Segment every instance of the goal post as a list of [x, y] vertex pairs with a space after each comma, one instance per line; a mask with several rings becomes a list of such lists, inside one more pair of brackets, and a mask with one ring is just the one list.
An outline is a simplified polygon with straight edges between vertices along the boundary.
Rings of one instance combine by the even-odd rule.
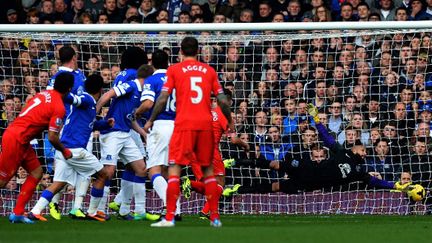
[[[432, 101], [430, 93], [432, 89], [431, 43], [432, 21], [415, 21], [411, 22], [363, 22], [215, 24], [119, 24], [97, 25], [0, 25], [0, 71], [2, 111], [1, 134], [31, 95], [45, 88], [47, 81], [56, 71], [59, 65], [56, 52], [62, 45], [73, 45], [78, 53], [79, 67], [86, 75], [97, 73], [103, 77], [107, 90], [118, 72], [121, 53], [129, 46], [141, 46], [148, 54], [160, 48], [169, 53], [171, 64], [179, 61], [180, 40], [186, 35], [193, 35], [199, 40], [201, 52], [198, 58], [216, 68], [222, 85], [233, 92], [232, 110], [238, 135], [250, 144], [252, 157], [260, 154], [271, 160], [279, 160], [287, 153], [302, 153], [309, 156], [306, 135], [314, 125], [305, 112], [304, 105], [310, 103], [317, 105], [324, 121], [338, 143], [349, 148], [354, 140], [358, 139], [366, 146], [368, 154], [362, 169], [380, 174], [382, 178], [394, 182], [403, 178], [424, 185], [428, 190], [432, 174], [430, 150]], [[428, 201], [413, 203], [402, 193], [371, 189], [358, 181], [347, 185], [291, 195], [276, 193], [261, 194], [256, 191], [221, 199], [220, 208], [222, 213], [263, 214], [395, 214], [425, 213], [430, 205]], [[259, 184], [285, 180], [290, 176], [254, 166], [235, 166], [227, 169], [226, 186], [237, 184], [252, 188]], [[20, 184], [25, 177], [21, 170], [17, 176], [18, 186], [12, 182], [0, 192], [0, 215], [4, 215], [13, 208]], [[52, 149], [42, 137], [32, 143], [46, 171], [52, 173]], [[228, 138], [223, 137], [220, 147], [224, 159], [238, 159], [246, 156], [241, 149], [229, 143]], [[194, 192], [190, 200], [182, 199], [182, 210], [186, 213], [198, 213], [205, 199]], [[162, 204], [153, 190], [148, 190], [147, 211], [158, 212]], [[65, 214], [70, 211], [73, 187], [68, 187], [60, 205]], [[28, 206], [32, 207], [40, 194], [40, 189]], [[98, 155], [98, 139], [96, 134], [94, 152]], [[113, 181], [114, 189], [120, 184], [118, 175]], [[191, 176], [187, 168], [184, 173]]]

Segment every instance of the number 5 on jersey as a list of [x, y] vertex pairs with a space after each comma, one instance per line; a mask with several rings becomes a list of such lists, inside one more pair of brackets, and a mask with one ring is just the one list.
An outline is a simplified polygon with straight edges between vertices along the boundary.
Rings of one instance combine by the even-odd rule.
[[199, 84], [197, 83], [202, 83], [202, 77], [192, 77], [190, 78], [191, 86], [191, 90], [196, 92], [197, 94], [197, 96], [195, 97], [191, 97], [191, 100], [193, 104], [197, 104], [200, 103], [203, 97], [203, 92], [201, 87], [197, 85]]

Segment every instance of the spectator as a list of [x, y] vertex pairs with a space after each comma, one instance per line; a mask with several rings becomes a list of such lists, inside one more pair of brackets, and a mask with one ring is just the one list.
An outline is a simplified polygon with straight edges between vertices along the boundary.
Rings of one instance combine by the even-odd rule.
[[218, 12], [221, 5], [220, 4], [218, 0], [208, 0], [207, 3], [203, 4], [201, 8], [202, 8], [204, 18], [204, 22], [207, 23], [212, 23], [214, 19], [214, 15]]
[[[227, 18], [229, 22], [237, 22], [239, 21], [241, 12], [244, 8], [246, 4], [242, 2], [241, 3], [237, 0], [228, 0], [222, 5], [218, 11], [218, 13], [222, 14], [223, 15]], [[280, 2], [278, 1], [277, 1], [275, 2]]]
[[[318, 6], [320, 7], [317, 7], [316, 11], [312, 18], [313, 21], [316, 22], [328, 22], [332, 21], [331, 11], [327, 9], [327, 8], [323, 6]], [[305, 14], [306, 16], [308, 15], [306, 14]], [[321, 0], [317, 0], [319, 1]], [[312, 2], [314, 2], [313, 0]]]
[[344, 121], [342, 115], [342, 104], [339, 102], [335, 101], [329, 106], [330, 115], [328, 119], [328, 130], [338, 135], [342, 132], [342, 128], [344, 127]]
[[285, 108], [284, 112], [286, 116], [283, 120], [283, 134], [284, 136], [289, 135], [293, 133], [297, 130], [298, 124], [298, 117], [296, 113], [296, 103], [294, 99], [289, 98], [284, 100], [284, 108]]
[[85, 12], [84, 5], [84, 0], [72, 0], [71, 5], [72, 3], [72, 6], [70, 12], [72, 14], [73, 18], [72, 22], [76, 24], [80, 23], [81, 15]]
[[18, 12], [14, 9], [9, 9], [7, 12], [7, 24], [18, 24], [20, 23], [19, 20]]
[[390, 21], [395, 19], [396, 11], [396, 9], [394, 5], [393, 0], [379, 0], [379, 6], [372, 10], [373, 12], [378, 14], [380, 18], [381, 21]]
[[93, 23], [94, 22], [97, 22], [98, 18], [99, 15], [104, 12], [104, 7], [105, 1], [103, 0], [85, 0], [85, 3], [84, 8], [87, 13], [91, 14]]
[[255, 19], [254, 22], [271, 22], [273, 17], [273, 14], [272, 9], [270, 3], [266, 1], [263, 1], [259, 3], [259, 9], [258, 14]]
[[301, 4], [298, 0], [290, 0], [286, 11], [283, 12], [285, 16], [285, 22], [301, 22], [303, 21], [303, 17], [302, 13]]
[[362, 22], [367, 21], [369, 21], [370, 9], [369, 5], [365, 2], [360, 2], [357, 7], [357, 9], [358, 21]]
[[[104, 5], [104, 13], [106, 14], [109, 23], [122, 23], [124, 18], [124, 16], [122, 16], [116, 4], [116, 0], [105, 0]], [[150, 1], [151, 4], [151, 0], [143, 0], [143, 4], [146, 1]]]
[[394, 176], [400, 171], [400, 164], [394, 162], [389, 154], [390, 150], [388, 145], [389, 141], [385, 139], [379, 139], [374, 146], [376, 155], [373, 157], [368, 159], [366, 168], [367, 172], [377, 172], [381, 175], [384, 180], [391, 181], [395, 181], [398, 179]]
[[29, 24], [38, 24], [40, 23], [39, 12], [37, 8], [31, 8], [27, 13], [27, 18], [26, 23]]
[[425, 11], [426, 8], [421, 0], [412, 0], [410, 3], [411, 8], [411, 12], [409, 18], [409, 20], [430, 20], [432, 19], [432, 15], [431, 15]]
[[407, 21], [408, 19], [408, 13], [407, 9], [403, 7], [400, 7], [396, 9], [396, 15], [394, 20], [397, 21]]
[[67, 10], [67, 6], [64, 0], [54, 0], [54, 13], [53, 11], [54, 17], [54, 21], [58, 20], [62, 20], [64, 23], [69, 24], [73, 23], [73, 21], [74, 17], [72, 12], [70, 12]]

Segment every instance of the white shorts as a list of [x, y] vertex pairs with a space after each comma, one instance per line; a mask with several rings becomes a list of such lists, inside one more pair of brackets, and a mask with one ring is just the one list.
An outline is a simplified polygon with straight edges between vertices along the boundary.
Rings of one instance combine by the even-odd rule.
[[171, 137], [173, 133], [174, 125], [174, 121], [170, 120], [156, 120], [151, 131], [147, 137], [147, 149], [149, 157], [147, 164], [147, 169], [156, 166], [161, 165], [168, 166], [169, 145]]
[[101, 159], [102, 164], [107, 165], [112, 165], [116, 166], [119, 159], [125, 164], [127, 164], [139, 160], [144, 159], [141, 152], [134, 141], [131, 137], [129, 132], [116, 131], [105, 134], [100, 134]]
[[60, 151], [56, 151], [55, 156], [55, 164], [54, 181], [65, 182], [75, 186], [78, 175], [85, 178], [89, 178], [89, 177], [102, 169], [103, 167], [102, 163], [90, 152], [85, 149], [81, 148], [70, 149], [73, 156], [73, 158], [66, 160]]
[[143, 158], [147, 157], [147, 153], [143, 142], [141, 139], [141, 138], [140, 134], [136, 132], [137, 131], [131, 129], [130, 134], [132, 138], [136, 144], [139, 149], [141, 153]]
[[93, 151], [93, 131], [90, 135], [89, 140], [86, 147], [87, 151], [89, 151], [91, 154]]

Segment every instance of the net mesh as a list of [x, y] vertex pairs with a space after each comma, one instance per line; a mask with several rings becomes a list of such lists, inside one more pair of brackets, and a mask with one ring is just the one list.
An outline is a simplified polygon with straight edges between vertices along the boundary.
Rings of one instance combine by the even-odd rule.
[[[429, 145], [432, 103], [430, 92], [432, 85], [430, 50], [430, 30], [388, 30], [376, 31], [266, 32], [251, 32], [228, 33], [220, 32], [184, 33], [76, 33], [72, 34], [50, 33], [1, 33], [0, 62], [2, 114], [1, 121], [1, 135], [29, 97], [45, 88], [50, 77], [56, 72], [59, 65], [56, 52], [62, 45], [73, 45], [79, 53], [79, 67], [87, 75], [98, 73], [104, 78], [105, 90], [109, 89], [119, 70], [119, 58], [123, 50], [130, 46], [140, 46], [150, 53], [157, 49], [162, 49], [170, 53], [171, 64], [179, 61], [179, 43], [186, 34], [195, 35], [199, 40], [201, 48], [200, 60], [209, 64], [217, 70], [222, 85], [233, 92], [232, 109], [238, 135], [250, 144], [252, 152], [246, 153], [223, 137], [220, 146], [224, 159], [253, 158], [268, 148], [273, 159], [282, 158], [286, 152], [294, 153], [296, 147], [304, 148], [307, 127], [301, 124], [311, 122], [306, 116], [304, 105], [311, 102], [318, 107], [324, 122], [341, 145], [348, 147], [358, 138], [366, 146], [368, 153], [364, 166], [368, 171], [377, 172], [388, 181], [411, 180], [428, 188], [431, 176]], [[322, 214], [327, 213], [374, 214], [395, 214], [426, 213], [428, 202], [413, 203], [409, 201], [404, 194], [367, 188], [363, 183], [355, 182], [344, 186], [290, 195], [280, 193], [264, 194], [250, 193], [221, 199], [221, 212], [226, 213]], [[237, 184], [252, 186], [260, 182], [270, 182], [286, 179], [286, 175], [280, 175], [269, 170], [242, 165], [227, 169], [226, 186]], [[19, 170], [17, 177], [1, 190], [0, 214], [4, 215], [13, 208], [20, 186], [25, 179], [26, 171]], [[53, 149], [42, 136], [32, 143], [47, 174], [53, 174]], [[186, 213], [197, 213], [204, 204], [204, 198], [194, 192], [189, 200], [182, 199], [182, 210]], [[162, 203], [155, 193], [149, 189], [147, 197], [147, 210], [153, 212], [160, 211]], [[65, 214], [70, 210], [74, 188], [69, 185], [59, 204]], [[46, 175], [29, 206], [33, 206], [50, 177]], [[113, 183], [110, 200], [120, 184], [121, 167]], [[280, 136], [269, 136], [268, 131], [271, 127], [278, 127]], [[95, 133], [94, 154], [99, 155], [98, 137]], [[375, 143], [381, 138], [388, 138], [387, 146]], [[299, 152], [308, 155], [307, 150]], [[190, 175], [189, 169], [183, 172]], [[87, 195], [85, 207], [89, 200]]]

